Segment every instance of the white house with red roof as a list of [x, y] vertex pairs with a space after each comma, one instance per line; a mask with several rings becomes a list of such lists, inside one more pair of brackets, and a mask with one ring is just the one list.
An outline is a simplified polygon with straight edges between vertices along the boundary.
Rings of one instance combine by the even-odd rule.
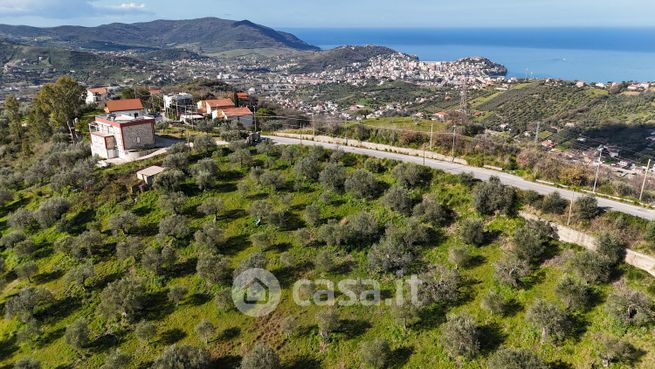
[[254, 114], [249, 108], [245, 107], [234, 107], [230, 108], [225, 108], [212, 112], [212, 118], [222, 120], [241, 123], [244, 127], [248, 127], [252, 125], [254, 121]]
[[235, 107], [234, 103], [231, 99], [227, 98], [222, 99], [202, 100], [197, 103], [198, 112], [204, 114], [211, 115], [215, 111], [225, 108], [230, 108]]
[[85, 101], [88, 105], [94, 104], [103, 105], [106, 101], [110, 99], [111, 92], [108, 87], [95, 87], [87, 89], [87, 95]]
[[98, 116], [89, 126], [91, 141], [91, 146], [92, 154], [105, 159], [122, 158], [127, 159], [140, 156], [139, 151], [155, 145], [155, 119], [147, 117], [130, 115], [117, 115], [112, 114], [104, 116]]

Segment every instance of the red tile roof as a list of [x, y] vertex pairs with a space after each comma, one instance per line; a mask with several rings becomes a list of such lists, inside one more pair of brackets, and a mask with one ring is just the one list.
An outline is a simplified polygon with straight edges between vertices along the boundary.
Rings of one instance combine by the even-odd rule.
[[143, 110], [144, 108], [142, 103], [140, 99], [128, 99], [124, 100], [112, 100], [107, 102], [105, 110], [107, 113], [111, 113], [124, 111], [139, 110]]
[[238, 92], [237, 95], [238, 98], [244, 100], [249, 99], [249, 94], [244, 92]]
[[96, 88], [91, 88], [87, 89], [87, 91], [95, 94], [106, 94], [108, 91], [109, 90], [105, 87], [94, 87]]
[[235, 106], [234, 102], [230, 99], [225, 98], [225, 99], [206, 100], [206, 104], [208, 104], [210, 108], [214, 109], [235, 107], [233, 106]]
[[235, 117], [252, 116], [253, 113], [246, 107], [234, 107], [236, 108], [231, 108], [221, 109], [223, 112], [228, 118]]

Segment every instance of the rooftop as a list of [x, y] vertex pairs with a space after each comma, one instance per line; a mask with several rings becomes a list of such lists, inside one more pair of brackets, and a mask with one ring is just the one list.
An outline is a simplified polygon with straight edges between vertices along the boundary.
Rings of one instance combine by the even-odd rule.
[[112, 100], [107, 102], [105, 110], [108, 113], [118, 112], [122, 111], [139, 110], [143, 110], [144, 108], [142, 103], [140, 99], [128, 99], [124, 100]]
[[221, 109], [225, 115], [229, 118], [230, 117], [251, 116], [252, 116], [253, 113], [246, 107], [237, 107], [233, 108], [229, 108]]
[[205, 102], [212, 108], [217, 108], [234, 107], [235, 105], [233, 101], [230, 99], [226, 98], [224, 99], [220, 99], [206, 100]]

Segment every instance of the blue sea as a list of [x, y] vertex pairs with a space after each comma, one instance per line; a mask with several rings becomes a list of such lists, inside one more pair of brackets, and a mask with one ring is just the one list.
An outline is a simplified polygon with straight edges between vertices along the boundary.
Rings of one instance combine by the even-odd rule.
[[413, 29], [317, 28], [289, 28], [284, 30], [297, 36], [308, 43], [327, 49], [345, 45], [379, 45], [417, 56], [423, 61], [446, 61], [473, 56], [483, 56], [508, 67], [509, 76], [523, 77], [558, 78], [570, 80], [583, 80], [591, 82], [628, 81], [655, 81], [655, 28], [456, 28]]

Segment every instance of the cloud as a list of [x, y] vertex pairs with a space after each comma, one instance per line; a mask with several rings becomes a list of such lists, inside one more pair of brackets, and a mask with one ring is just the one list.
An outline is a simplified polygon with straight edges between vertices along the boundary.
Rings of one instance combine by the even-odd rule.
[[96, 17], [106, 15], [114, 15], [149, 14], [145, 4], [141, 3], [131, 2], [115, 4], [105, 4], [101, 5], [99, 0], [0, 0], [0, 13], [4, 17], [10, 16], [17, 17], [35, 17], [61, 19], [69, 19], [87, 16], [88, 17]]

